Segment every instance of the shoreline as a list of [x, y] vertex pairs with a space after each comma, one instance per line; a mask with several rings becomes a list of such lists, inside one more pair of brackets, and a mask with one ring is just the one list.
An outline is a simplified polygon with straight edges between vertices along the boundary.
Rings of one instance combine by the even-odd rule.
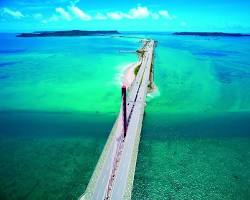
[[[144, 48], [146, 44], [146, 42], [142, 45], [144, 46], [136, 51], [139, 55], [139, 57], [138, 61], [129, 65], [128, 65], [126, 69], [122, 71], [122, 75], [123, 73], [121, 80], [122, 85], [126, 86], [129, 89], [131, 86], [136, 77], [135, 69], [138, 67], [140, 68], [140, 65], [141, 67], [144, 52]], [[158, 94], [159, 92], [157, 87], [153, 81], [150, 87], [149, 85], [148, 92], [148, 94]], [[159, 96], [157, 95], [150, 95], [153, 96]]]
[[[134, 72], [135, 68], [139, 66], [140, 64], [141, 66], [141, 62], [139, 61], [135, 63], [131, 63], [122, 73], [123, 73], [121, 83], [122, 81], [122, 85], [124, 85], [129, 89], [131, 86], [136, 76]], [[154, 82], [153, 81], [152, 88], [149, 88], [148, 93], [150, 99], [153, 99], [155, 97], [160, 96], [159, 90], [157, 86], [156, 86]]]
[[137, 67], [141, 65], [143, 57], [143, 55], [140, 51], [145, 47], [145, 43], [144, 43], [142, 48], [141, 48], [136, 51], [139, 57], [138, 61], [133, 63], [130, 64], [132, 65], [130, 65], [122, 72], [123, 74], [121, 82], [122, 82], [122, 85], [125, 85], [129, 89], [132, 84], [136, 76], [136, 74], [134, 72], [136, 68]]
[[139, 62], [132, 63], [123, 71], [122, 82], [122, 84], [126, 86], [127, 88], [131, 88], [130, 87], [136, 76], [135, 76], [134, 72], [135, 68], [141, 64], [141, 62], [137, 61]]

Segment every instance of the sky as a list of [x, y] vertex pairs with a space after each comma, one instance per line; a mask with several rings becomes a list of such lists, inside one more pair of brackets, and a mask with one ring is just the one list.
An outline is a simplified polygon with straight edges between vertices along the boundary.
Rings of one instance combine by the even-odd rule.
[[146, 0], [142, 1], [132, 0], [74, 0], [0, 0], [0, 32], [24, 32], [46, 30], [68, 30], [72, 29], [89, 30], [107, 30], [130, 31], [161, 31], [165, 32], [180, 31], [212, 31], [235, 32], [246, 32], [250, 33], [250, 0], [157, 0]]

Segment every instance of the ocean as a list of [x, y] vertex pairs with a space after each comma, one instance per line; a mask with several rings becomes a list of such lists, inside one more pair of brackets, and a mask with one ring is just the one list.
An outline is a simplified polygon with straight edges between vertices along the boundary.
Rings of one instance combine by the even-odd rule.
[[[135, 53], [130, 53], [140, 47], [139, 38], [92, 37], [16, 38], [14, 34], [2, 34], [0, 36], [0, 195], [0, 199], [77, 199], [85, 190], [119, 110], [121, 78], [123, 70], [138, 59]], [[132, 199], [250, 199], [250, 173], [250, 38], [177, 36], [166, 33], [123, 33], [128, 36], [148, 37], [159, 41], [155, 52], [154, 78], [157, 88], [156, 92], [148, 96], [140, 142]]]

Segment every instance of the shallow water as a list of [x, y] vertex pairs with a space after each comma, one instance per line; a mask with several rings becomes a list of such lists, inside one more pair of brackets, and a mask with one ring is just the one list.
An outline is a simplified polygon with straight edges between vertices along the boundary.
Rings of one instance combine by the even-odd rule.
[[0, 179], [0, 199], [76, 199], [84, 192], [116, 117], [120, 103], [120, 71], [129, 64], [137, 60], [136, 54], [128, 53], [120, 53], [121, 50], [136, 50], [139, 45], [138, 40], [130, 40], [105, 37], [48, 38], [16, 38], [10, 34], [1, 34], [0, 61]]
[[210, 38], [161, 36], [153, 35], [159, 41], [156, 49], [155, 70], [155, 80], [160, 92], [159, 96], [148, 102], [145, 115], [136, 169], [132, 199], [243, 199], [250, 199], [250, 175], [249, 171], [250, 165], [250, 89], [250, 69], [249, 38]]
[[[115, 74], [119, 72], [121, 68], [137, 60], [136, 54], [128, 53], [119, 53], [119, 51], [125, 49], [136, 50], [139, 45], [138, 41], [106, 37], [85, 37], [63, 38], [17, 38], [3, 34], [1, 39], [3, 44], [0, 48], [13, 53], [1, 53], [1, 60], [3, 67], [0, 67], [0, 75], [2, 79], [0, 83], [1, 90], [0, 95], [0, 110], [34, 110], [62, 112], [67, 111], [96, 112], [117, 112], [117, 107], [119, 107], [120, 90], [120, 84], [115, 78]], [[21, 48], [26, 50], [18, 53], [12, 51]]]

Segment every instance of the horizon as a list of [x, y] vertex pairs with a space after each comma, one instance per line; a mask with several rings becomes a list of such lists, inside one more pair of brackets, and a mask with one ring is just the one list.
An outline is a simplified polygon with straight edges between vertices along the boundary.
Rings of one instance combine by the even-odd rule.
[[250, 8], [250, 2], [245, 0], [238, 2], [231, 0], [219, 0], [221, 1], [211, 0], [209, 3], [205, 2], [196, 2], [189, 0], [170, 2], [148, 0], [141, 2], [135, 2], [131, 0], [124, 2], [117, 2], [110, 0], [105, 3], [100, 0], [96, 0], [95, 3], [86, 2], [83, 0], [55, 0], [47, 1], [34, 0], [30, 1], [26, 0], [14, 0], [10, 2], [6, 0], [0, 1], [0, 32], [22, 32], [43, 31], [66, 30], [117, 30], [121, 32], [213, 32], [244, 33], [250, 33], [250, 25], [249, 21], [250, 15], [247, 8]]
[[134, 30], [130, 31], [126, 30], [123, 31], [110, 29], [111, 30], [92, 29], [94, 30], [80, 29], [56, 29], [52, 30], [41, 30], [23, 31], [24, 32], [20, 31], [0, 31], [0, 34], [15, 34], [28, 33], [45, 32], [70, 31], [107, 31], [116, 31], [120, 34], [127, 33], [146, 33], [155, 34], [160, 33], [165, 34], [182, 33], [218, 33], [235, 34], [241, 34], [250, 35], [250, 31], [248, 32], [232, 32], [214, 31], [148, 31]]

